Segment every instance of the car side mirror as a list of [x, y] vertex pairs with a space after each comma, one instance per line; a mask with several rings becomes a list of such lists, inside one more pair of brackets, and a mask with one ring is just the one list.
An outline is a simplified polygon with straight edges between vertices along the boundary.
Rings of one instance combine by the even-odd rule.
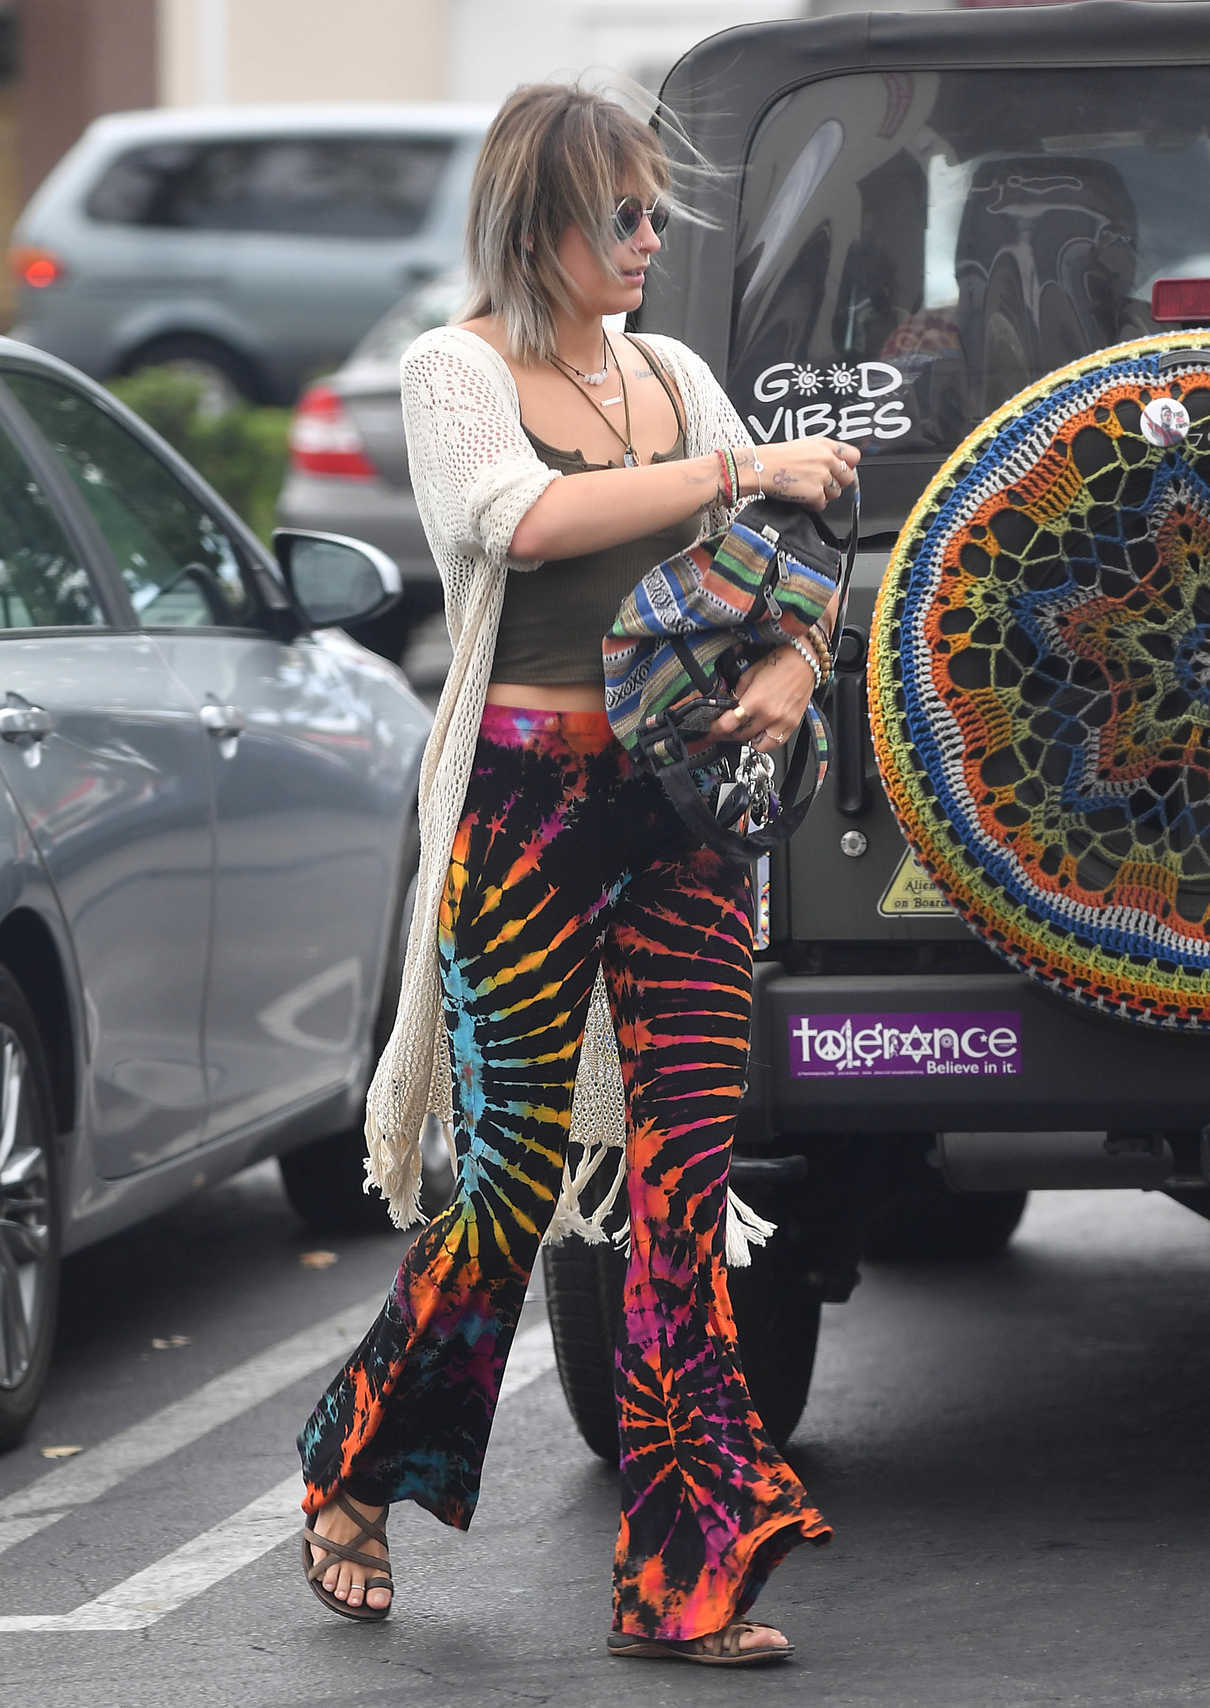
[[377, 615], [393, 606], [403, 593], [403, 575], [394, 560], [375, 546], [346, 536], [309, 530], [277, 529], [271, 537], [278, 564], [296, 601], [313, 627], [341, 626]]

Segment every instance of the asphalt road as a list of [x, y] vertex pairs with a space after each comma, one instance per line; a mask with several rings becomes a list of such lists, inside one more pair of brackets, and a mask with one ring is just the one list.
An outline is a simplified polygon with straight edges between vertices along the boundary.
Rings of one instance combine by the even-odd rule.
[[540, 1298], [528, 1306], [472, 1532], [461, 1537], [407, 1508], [392, 1519], [398, 1611], [386, 1625], [364, 1628], [328, 1616], [305, 1588], [298, 1563], [292, 1436], [342, 1347], [356, 1338], [394, 1271], [397, 1235], [322, 1245], [306, 1236], [284, 1205], [270, 1164], [70, 1263], [57, 1367], [30, 1441], [0, 1461], [0, 1703], [45, 1708], [217, 1704], [254, 1708], [491, 1708], [497, 1704], [731, 1704], [741, 1696], [838, 1708], [1135, 1708], [1206, 1701], [1210, 1685], [1204, 1622], [1207, 1568], [1207, 1404], [1210, 1387], [1210, 1227], [1164, 1199], [1133, 1194], [1037, 1195], [1008, 1257], [984, 1269], [870, 1271], [850, 1306], [828, 1308], [814, 1394], [790, 1456], [839, 1533], [831, 1550], [798, 1550], [778, 1572], [760, 1607], [798, 1640], [794, 1663], [741, 1676], [605, 1657], [615, 1481], [576, 1438], [554, 1376]]

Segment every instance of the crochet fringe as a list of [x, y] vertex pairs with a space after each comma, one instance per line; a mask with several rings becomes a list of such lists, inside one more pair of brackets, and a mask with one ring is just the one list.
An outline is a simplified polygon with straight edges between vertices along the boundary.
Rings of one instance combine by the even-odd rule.
[[[604, 1227], [620, 1197], [624, 1198], [626, 1155], [624, 1147], [605, 1143], [586, 1151], [574, 1171], [565, 1162], [562, 1190], [543, 1242], [553, 1246], [574, 1235], [590, 1245], [611, 1242], [628, 1256], [630, 1239], [629, 1219], [612, 1235]], [[420, 1206], [422, 1167], [420, 1144], [405, 1148], [394, 1143], [378, 1128], [372, 1108], [367, 1109], [366, 1129], [367, 1147], [365, 1192], [379, 1191], [386, 1199], [391, 1220], [401, 1229], [429, 1221]], [[729, 1187], [725, 1251], [728, 1268], [750, 1267], [752, 1246], [765, 1246], [777, 1225], [762, 1218]], [[595, 1209], [587, 1215], [581, 1207], [581, 1195], [613, 1152], [615, 1177]], [[437, 1117], [453, 1159], [453, 1133], [449, 1122]]]
[[[776, 1230], [776, 1225], [762, 1218], [729, 1187], [725, 1253], [727, 1269], [747, 1268], [751, 1266], [751, 1246], [764, 1246]], [[628, 1256], [630, 1248], [630, 1230], [628, 1221], [612, 1236], [615, 1247]]]
[[401, 1146], [381, 1128], [372, 1097], [367, 1105], [365, 1127], [367, 1150], [365, 1162], [366, 1178], [363, 1187], [365, 1193], [379, 1192], [386, 1201], [389, 1217], [396, 1227], [403, 1230], [428, 1220], [420, 1207], [422, 1179], [422, 1155], [419, 1141], [410, 1146]]

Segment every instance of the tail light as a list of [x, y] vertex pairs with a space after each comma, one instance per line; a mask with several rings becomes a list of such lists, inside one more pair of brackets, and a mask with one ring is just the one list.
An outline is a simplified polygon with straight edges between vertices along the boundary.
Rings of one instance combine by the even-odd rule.
[[61, 260], [50, 251], [36, 246], [15, 246], [8, 251], [9, 268], [21, 283], [39, 290], [55, 283], [63, 277], [64, 269]]
[[1210, 323], [1210, 279], [1201, 278], [1158, 279], [1152, 285], [1152, 319], [1158, 323], [1173, 322], [1185, 322], [1200, 325]]
[[304, 391], [295, 409], [289, 432], [289, 448], [292, 466], [302, 472], [353, 478], [374, 478], [378, 472], [366, 454], [362, 438], [337, 393], [325, 384], [314, 384]]

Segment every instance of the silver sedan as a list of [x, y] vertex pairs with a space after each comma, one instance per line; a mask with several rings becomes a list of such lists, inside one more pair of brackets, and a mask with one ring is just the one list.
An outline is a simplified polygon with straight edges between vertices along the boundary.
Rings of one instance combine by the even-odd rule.
[[377, 549], [326, 535], [280, 534], [272, 555], [180, 458], [108, 394], [59, 361], [0, 339], [0, 1447], [14, 1443], [32, 1417], [51, 1356], [59, 1258], [255, 1161], [279, 1153], [294, 1206], [318, 1225], [385, 1224], [381, 1201], [362, 1194], [361, 1108], [368, 1077], [393, 1015], [416, 847], [415, 790], [429, 715], [398, 670], [355, 644], [337, 626], [388, 609], [401, 590], [398, 568]]
[[447, 275], [421, 288], [381, 318], [334, 373], [304, 389], [291, 420], [289, 465], [278, 503], [278, 519], [286, 527], [331, 529], [376, 543], [401, 565], [405, 578], [405, 598], [390, 611], [353, 628], [358, 641], [396, 662], [406, 653], [420, 626], [442, 609], [442, 591], [437, 569], [427, 545], [410, 482], [401, 415], [399, 365], [403, 351], [419, 333], [446, 322], [455, 312], [466, 288], [460, 275]]

